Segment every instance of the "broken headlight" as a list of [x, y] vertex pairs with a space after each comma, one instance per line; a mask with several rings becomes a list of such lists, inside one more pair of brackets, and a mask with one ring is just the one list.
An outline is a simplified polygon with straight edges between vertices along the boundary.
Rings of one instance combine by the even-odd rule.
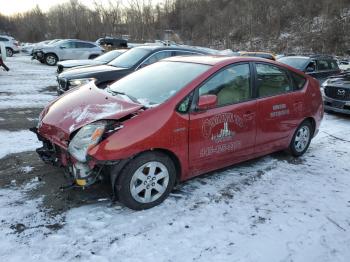
[[107, 121], [99, 121], [94, 123], [89, 124], [81, 128], [73, 138], [69, 144], [68, 151], [74, 158], [81, 162], [86, 162], [87, 152], [93, 147], [99, 143], [105, 131], [107, 125]]

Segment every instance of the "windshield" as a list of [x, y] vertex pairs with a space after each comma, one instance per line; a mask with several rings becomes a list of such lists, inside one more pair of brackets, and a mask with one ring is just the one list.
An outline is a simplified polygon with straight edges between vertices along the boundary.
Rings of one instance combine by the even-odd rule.
[[94, 60], [104, 62], [109, 62], [116, 58], [123, 53], [121, 52], [123, 51], [114, 50], [109, 52], [108, 52], [95, 58]]
[[309, 60], [307, 58], [289, 57], [285, 57], [281, 58], [277, 61], [283, 63], [300, 70], [303, 71], [304, 71], [305, 67], [306, 67], [307, 63]]
[[109, 65], [116, 66], [114, 67], [130, 68], [132, 67], [146, 55], [152, 51], [150, 49], [138, 48], [134, 48], [130, 50], [129, 50], [110, 62]]
[[157, 105], [162, 103], [174, 95], [198, 76], [208, 70], [211, 66], [201, 64], [178, 62], [171, 62], [165, 61], [163, 62], [159, 62], [152, 65], [148, 66], [125, 77], [111, 85], [110, 90], [113, 92], [124, 94], [135, 99], [142, 104], [148, 107]]

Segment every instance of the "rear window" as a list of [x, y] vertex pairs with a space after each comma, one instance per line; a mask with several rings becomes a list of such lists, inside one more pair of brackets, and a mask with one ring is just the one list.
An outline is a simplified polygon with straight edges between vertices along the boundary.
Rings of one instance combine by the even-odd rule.
[[282, 57], [284, 58], [280, 58], [278, 61], [285, 64], [297, 69], [304, 71], [307, 64], [308, 64], [309, 60], [308, 58], [294, 57]]

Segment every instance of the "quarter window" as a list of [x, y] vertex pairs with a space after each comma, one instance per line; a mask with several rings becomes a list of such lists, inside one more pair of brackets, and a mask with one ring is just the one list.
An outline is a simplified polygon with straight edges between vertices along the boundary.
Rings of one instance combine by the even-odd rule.
[[218, 99], [218, 106], [233, 104], [243, 101], [249, 100], [251, 98], [250, 85], [250, 73], [249, 64], [242, 64], [238, 65], [233, 65], [226, 68], [218, 73], [208, 81], [204, 85], [200, 87], [199, 92], [199, 96], [210, 94], [216, 95]]
[[292, 73], [291, 71], [292, 77], [293, 78], [296, 85], [296, 89], [299, 90], [303, 88], [305, 84], [306, 80], [305, 78], [295, 73]]
[[293, 86], [286, 72], [278, 67], [272, 65], [262, 64], [256, 64], [257, 77], [258, 83], [258, 93], [260, 97], [272, 96], [289, 92], [293, 90]]

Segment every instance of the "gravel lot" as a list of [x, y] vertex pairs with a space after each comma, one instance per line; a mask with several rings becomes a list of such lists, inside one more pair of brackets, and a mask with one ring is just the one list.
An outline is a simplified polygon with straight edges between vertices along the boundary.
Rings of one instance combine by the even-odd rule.
[[36, 155], [34, 149], [40, 144], [27, 128], [36, 125], [38, 115], [43, 106], [55, 97], [55, 68], [43, 65], [24, 56], [17, 56], [7, 59], [11, 72], [0, 72], [0, 261], [198, 261], [326, 261], [350, 261], [350, 117], [336, 114], [326, 114], [319, 134], [312, 142], [309, 151], [297, 160], [283, 151], [193, 179], [179, 186], [162, 205], [147, 211], [136, 212], [109, 202], [110, 190], [108, 185], [98, 184], [86, 190], [74, 188], [65, 191], [59, 188], [66, 183], [61, 170], [45, 165]]

